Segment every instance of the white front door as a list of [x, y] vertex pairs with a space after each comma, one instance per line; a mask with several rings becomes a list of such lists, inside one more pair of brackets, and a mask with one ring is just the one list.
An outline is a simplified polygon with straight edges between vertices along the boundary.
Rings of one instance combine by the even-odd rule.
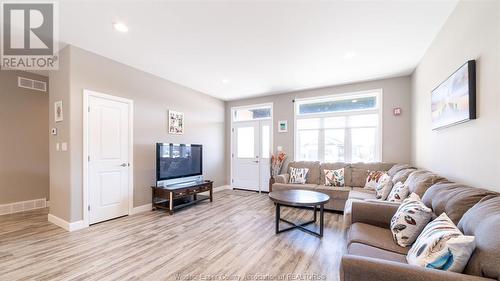
[[89, 163], [88, 167], [89, 213], [89, 223], [91, 224], [126, 215], [128, 214], [129, 206], [129, 144], [129, 134], [130, 130], [129, 125], [130, 104], [100, 97], [89, 96], [88, 131], [88, 145]]
[[233, 124], [232, 139], [233, 146], [232, 153], [232, 187], [237, 188], [258, 191], [269, 191], [270, 164], [271, 146], [271, 136], [272, 132], [270, 119], [263, 121], [251, 121], [237, 122]]
[[233, 139], [234, 137], [233, 146], [233, 178], [232, 183], [233, 187], [252, 190], [259, 191], [259, 121], [248, 121], [246, 122], [239, 122], [234, 125]]

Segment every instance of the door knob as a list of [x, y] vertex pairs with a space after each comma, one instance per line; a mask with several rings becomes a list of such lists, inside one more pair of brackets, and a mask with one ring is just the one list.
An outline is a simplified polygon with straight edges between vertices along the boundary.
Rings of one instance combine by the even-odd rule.
[[126, 163], [124, 163], [119, 166], [123, 167], [127, 167], [129, 165]]
[[252, 162], [258, 163], [260, 161], [256, 160]]

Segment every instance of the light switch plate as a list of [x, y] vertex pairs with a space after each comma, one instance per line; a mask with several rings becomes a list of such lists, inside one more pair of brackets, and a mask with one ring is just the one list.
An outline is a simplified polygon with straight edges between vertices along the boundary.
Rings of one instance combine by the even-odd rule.
[[60, 143], [56, 143], [56, 151], [60, 151]]
[[68, 147], [67, 149], [67, 143], [66, 142], [62, 142], [62, 146], [61, 144], [62, 148], [62, 151], [67, 151]]

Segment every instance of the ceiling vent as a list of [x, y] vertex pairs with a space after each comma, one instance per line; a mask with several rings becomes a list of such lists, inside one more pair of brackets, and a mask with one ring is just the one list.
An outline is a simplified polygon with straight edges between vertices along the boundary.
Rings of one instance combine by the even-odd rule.
[[25, 88], [38, 91], [46, 92], [47, 90], [47, 83], [42, 81], [35, 80], [22, 77], [18, 77], [18, 87]]

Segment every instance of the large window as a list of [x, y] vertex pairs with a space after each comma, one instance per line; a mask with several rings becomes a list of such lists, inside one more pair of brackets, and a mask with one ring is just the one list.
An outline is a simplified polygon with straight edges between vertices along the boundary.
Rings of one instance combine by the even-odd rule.
[[304, 99], [296, 100], [295, 152], [297, 160], [312, 160], [326, 162], [370, 162], [381, 161], [381, 114], [380, 110], [381, 90], [376, 90], [368, 92], [311, 99]]

